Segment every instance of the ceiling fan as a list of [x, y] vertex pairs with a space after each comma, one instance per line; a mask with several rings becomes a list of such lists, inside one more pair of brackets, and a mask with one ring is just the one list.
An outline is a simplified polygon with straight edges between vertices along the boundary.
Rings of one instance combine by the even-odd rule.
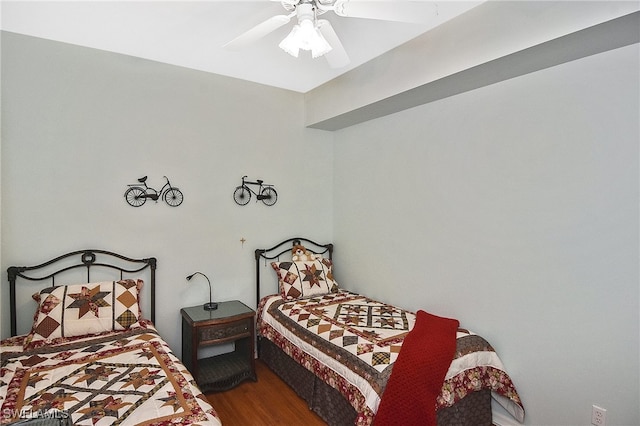
[[270, 18], [245, 32], [224, 45], [225, 48], [238, 49], [246, 46], [289, 23], [294, 16], [298, 22], [289, 34], [279, 45], [286, 52], [297, 58], [300, 50], [309, 50], [314, 58], [324, 56], [331, 68], [340, 68], [349, 64], [349, 57], [338, 36], [329, 21], [325, 19], [317, 19], [321, 15], [330, 11], [341, 17], [353, 17], [402, 22], [417, 23], [425, 22], [430, 16], [425, 7], [437, 14], [437, 4], [432, 2], [403, 0], [388, 1], [382, 0], [270, 0], [280, 2], [287, 14], [277, 15]]

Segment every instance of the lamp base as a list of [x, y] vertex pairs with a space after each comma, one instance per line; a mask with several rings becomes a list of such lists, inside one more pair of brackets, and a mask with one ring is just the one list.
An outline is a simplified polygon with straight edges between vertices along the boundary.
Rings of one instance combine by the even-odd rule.
[[205, 310], [216, 310], [218, 307], [218, 303], [214, 302], [204, 303], [203, 308]]

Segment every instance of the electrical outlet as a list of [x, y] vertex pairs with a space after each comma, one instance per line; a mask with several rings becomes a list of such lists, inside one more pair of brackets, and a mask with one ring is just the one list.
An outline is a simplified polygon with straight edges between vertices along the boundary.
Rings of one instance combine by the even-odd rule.
[[606, 426], [606, 409], [603, 408], [595, 405], [593, 405], [592, 408], [592, 415], [591, 424], [597, 426]]

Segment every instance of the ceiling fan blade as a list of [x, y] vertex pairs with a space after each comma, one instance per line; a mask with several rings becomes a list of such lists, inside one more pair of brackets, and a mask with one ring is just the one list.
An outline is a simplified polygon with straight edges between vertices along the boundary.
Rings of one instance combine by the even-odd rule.
[[223, 45], [224, 48], [231, 49], [240, 49], [248, 45], [265, 36], [275, 30], [290, 22], [292, 16], [295, 16], [295, 13], [288, 15], [276, 15], [266, 20], [230, 41]]
[[335, 31], [329, 21], [320, 18], [317, 22], [318, 28], [322, 35], [333, 49], [324, 55], [328, 63], [331, 68], [340, 68], [345, 66], [351, 62], [346, 51]]
[[333, 8], [336, 14], [343, 17], [351, 17], [413, 23], [423, 23], [433, 21], [438, 15], [438, 6], [436, 2], [426, 1], [395, 1], [375, 0], [367, 1], [337, 0]]

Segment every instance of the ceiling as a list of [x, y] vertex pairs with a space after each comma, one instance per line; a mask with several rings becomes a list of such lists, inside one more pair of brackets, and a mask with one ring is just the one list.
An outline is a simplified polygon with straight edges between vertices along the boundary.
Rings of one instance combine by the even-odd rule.
[[323, 13], [322, 18], [330, 21], [351, 59], [350, 65], [337, 69], [330, 68], [324, 58], [312, 59], [308, 52], [302, 52], [297, 59], [283, 52], [277, 45], [291, 30], [295, 20], [280, 28], [246, 48], [236, 51], [223, 48], [224, 44], [272, 16], [288, 14], [279, 2], [267, 0], [202, 1], [63, 1], [1, 0], [1, 30], [114, 52], [237, 78], [304, 93], [424, 33], [430, 29], [478, 5], [483, 1], [419, 1], [396, 0], [397, 7], [412, 7], [424, 10], [425, 22], [420, 24], [393, 22], [369, 19], [339, 17], [332, 12]]

